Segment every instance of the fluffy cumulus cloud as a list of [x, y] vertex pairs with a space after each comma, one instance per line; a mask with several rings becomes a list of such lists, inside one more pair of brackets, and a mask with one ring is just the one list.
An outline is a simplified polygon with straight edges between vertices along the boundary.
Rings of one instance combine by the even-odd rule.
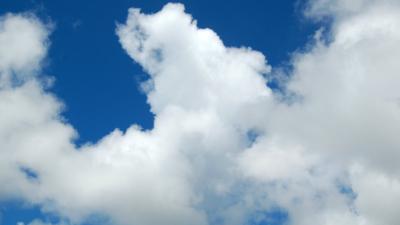
[[[61, 218], [60, 224], [78, 224], [93, 218], [105, 223], [123, 225], [232, 225], [278, 223], [281, 216], [286, 224], [301, 225], [389, 225], [396, 224], [400, 219], [396, 209], [400, 208], [400, 141], [397, 136], [400, 132], [400, 63], [400, 5], [395, 1], [362, 0], [342, 1], [311, 0], [305, 14], [312, 19], [332, 18], [332, 23], [325, 38], [317, 32], [307, 51], [294, 53], [291, 63], [293, 68], [289, 74], [279, 74], [282, 88], [273, 92], [266, 85], [271, 69], [262, 53], [248, 48], [226, 47], [214, 31], [197, 27], [196, 23], [181, 4], [168, 4], [155, 14], [144, 14], [138, 9], [130, 9], [126, 23], [118, 25], [116, 31], [123, 49], [149, 74], [149, 78], [142, 86], [155, 117], [154, 129], [144, 130], [135, 124], [125, 131], [115, 130], [96, 143], [76, 147], [73, 142], [78, 133], [62, 117], [63, 103], [47, 90], [46, 78], [39, 74], [49, 43], [48, 38], [51, 28], [31, 15], [8, 14], [0, 18], [0, 184], [0, 200], [21, 200], [40, 207], [43, 212], [55, 214]], [[33, 220], [30, 225], [50, 224], [45, 221]]]

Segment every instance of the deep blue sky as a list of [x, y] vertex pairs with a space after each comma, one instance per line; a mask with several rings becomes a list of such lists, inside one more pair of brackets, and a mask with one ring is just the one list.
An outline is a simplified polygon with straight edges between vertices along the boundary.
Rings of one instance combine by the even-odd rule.
[[[168, 1], [154, 0], [117, 0], [113, 1], [99, 0], [93, 1], [71, 0], [65, 1], [43, 0], [0, 0], [0, 15], [9, 12], [33, 12], [43, 20], [54, 23], [55, 28], [51, 38], [51, 46], [48, 60], [44, 74], [56, 77], [56, 82], [51, 89], [67, 106], [64, 115], [68, 122], [72, 124], [80, 135], [76, 143], [94, 142], [117, 127], [124, 130], [133, 123], [139, 124], [145, 128], [152, 128], [153, 117], [149, 110], [145, 97], [138, 89], [138, 81], [146, 79], [146, 75], [138, 64], [134, 63], [122, 49], [115, 34], [116, 23], [125, 21], [129, 7], [139, 7], [146, 13], [158, 11]], [[264, 53], [272, 66], [279, 66], [289, 59], [290, 53], [304, 45], [310, 37], [315, 29], [315, 25], [303, 19], [301, 13], [301, 3], [296, 0], [280, 0], [273, 1], [249, 0], [245, 1], [233, 0], [194, 0], [179, 1], [185, 4], [187, 12], [193, 15], [200, 27], [208, 27], [214, 30], [221, 38], [227, 46], [249, 46]], [[3, 216], [1, 224], [13, 224], [21, 220], [27, 222], [32, 218], [38, 216], [39, 210], [27, 210], [13, 204], [9, 207], [3, 203], [0, 207]]]

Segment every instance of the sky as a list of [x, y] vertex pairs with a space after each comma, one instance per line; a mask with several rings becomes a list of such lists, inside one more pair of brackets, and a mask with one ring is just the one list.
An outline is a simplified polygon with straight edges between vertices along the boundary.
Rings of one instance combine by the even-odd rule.
[[395, 225], [400, 219], [397, 210], [400, 206], [400, 143], [398, 136], [400, 129], [400, 65], [396, 62], [400, 55], [400, 4], [395, 0], [345, 0], [223, 1], [95, 1], [41, 1], [5, 0], [0, 2], [0, 224], [9, 225], [252, 225]]
[[[96, 141], [116, 128], [125, 129], [135, 122], [146, 128], [151, 128], [153, 124], [153, 116], [149, 111], [145, 95], [139, 91], [138, 83], [146, 79], [147, 75], [139, 65], [135, 63], [122, 51], [115, 32], [116, 24], [121, 23], [126, 19], [128, 8], [133, 7], [141, 8], [144, 12], [153, 13], [161, 9], [169, 1], [148, 1], [144, 0], [132, 1], [123, 0], [114, 2], [106, 1], [87, 2], [77, 1], [43, 1], [5, 0], [0, 3], [0, 14], [10, 12], [17, 13], [32, 12], [44, 21], [53, 24], [54, 28], [51, 34], [51, 45], [46, 65], [43, 69], [46, 74], [55, 78], [55, 83], [52, 88], [53, 92], [66, 103], [67, 108], [64, 112], [66, 118], [79, 132], [78, 144]], [[303, 46], [309, 39], [315, 29], [315, 24], [302, 18], [301, 5], [295, 1], [260, 2], [253, 0], [245, 4], [241, 1], [230, 1], [228, 5], [223, 1], [183, 1], [188, 11], [197, 20], [200, 27], [207, 27], [217, 31], [227, 46], [249, 46], [272, 56], [267, 58], [271, 64], [276, 65], [282, 64], [289, 60], [290, 53]], [[272, 30], [275, 35], [270, 35]]]

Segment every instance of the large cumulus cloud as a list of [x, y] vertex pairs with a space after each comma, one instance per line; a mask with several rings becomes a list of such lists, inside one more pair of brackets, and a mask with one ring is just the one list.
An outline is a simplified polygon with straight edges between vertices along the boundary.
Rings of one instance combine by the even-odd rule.
[[[0, 19], [0, 169], [0, 199], [18, 199], [41, 207], [43, 211], [59, 214], [62, 223], [77, 224], [98, 215], [109, 223], [123, 225], [170, 225], [261, 224], [274, 218], [274, 212], [288, 215], [288, 223], [296, 225], [318, 224], [325, 225], [370, 225], [393, 224], [400, 220], [396, 211], [400, 196], [400, 168], [398, 164], [400, 142], [397, 136], [400, 130], [400, 92], [397, 87], [400, 83], [398, 59], [400, 55], [399, 5], [394, 1], [355, 0], [351, 1], [333, 1], [313, 0], [308, 5], [306, 15], [314, 20], [329, 16], [333, 19], [327, 38], [317, 34], [306, 52], [296, 52], [292, 59], [293, 70], [288, 74], [279, 74], [282, 88], [279, 92], [270, 90], [265, 83], [272, 72], [263, 54], [249, 48], [226, 47], [216, 33], [209, 29], [199, 28], [181, 4], [168, 4], [155, 14], [144, 14], [138, 9], [130, 9], [126, 23], [118, 25], [116, 32], [123, 48], [150, 76], [142, 85], [155, 118], [154, 129], [143, 130], [135, 124], [125, 131], [115, 130], [96, 143], [75, 147], [74, 142], [77, 132], [62, 117], [62, 103], [46, 89], [46, 78], [40, 75], [40, 68], [49, 44], [48, 37], [51, 29], [33, 16], [9, 14]], [[47, 224], [38, 219], [30, 224]]]

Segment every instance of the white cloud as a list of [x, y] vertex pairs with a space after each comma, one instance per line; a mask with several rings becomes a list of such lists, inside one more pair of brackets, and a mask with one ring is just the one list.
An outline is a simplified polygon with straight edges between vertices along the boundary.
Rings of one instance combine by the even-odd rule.
[[[389, 190], [397, 190], [400, 177], [400, 168], [397, 160], [400, 156], [398, 134], [400, 130], [400, 109], [399, 102], [400, 92], [397, 86], [400, 82], [398, 74], [400, 67], [396, 60], [400, 57], [399, 5], [391, 1], [331, 1], [334, 5], [339, 7], [341, 12], [331, 11], [337, 19], [332, 23], [331, 37], [332, 41], [326, 45], [319, 41], [309, 52], [297, 54], [293, 60], [294, 71], [291, 78], [287, 85], [288, 90], [297, 94], [303, 100], [290, 106], [277, 109], [271, 130], [276, 131], [278, 135], [295, 140], [311, 153], [316, 153], [347, 170], [349, 166], [362, 164], [364, 168], [363, 172], [353, 175], [353, 170], [348, 171], [351, 175], [350, 183], [357, 196], [355, 203], [359, 218], [363, 218], [364, 223], [373, 224], [393, 224], [400, 219], [398, 215], [391, 209], [400, 207], [394, 202], [399, 202], [398, 194]], [[353, 4], [359, 4], [359, 8], [350, 13], [347, 8]], [[372, 205], [382, 205], [381, 210], [370, 211]], [[366, 178], [374, 176], [382, 177], [382, 185], [377, 183], [381, 181]], [[393, 205], [383, 206], [390, 198]], [[379, 198], [372, 197], [377, 193], [381, 193]], [[373, 194], [366, 191], [373, 190]], [[375, 189], [371, 187], [380, 187]]]
[[[42, 220], [36, 219], [32, 221], [28, 224], [26, 225], [66, 225], [68, 224], [62, 222], [60, 223], [56, 223], [58, 224], [43, 222]], [[25, 225], [25, 223], [23, 222], [18, 222], [17, 225]]]
[[49, 26], [45, 26], [37, 19], [33, 15], [29, 14], [20, 15], [6, 14], [0, 18], [0, 67], [2, 82], [8, 82], [3, 79], [7, 79], [9, 73], [13, 73], [18, 76], [19, 79], [23, 79], [26, 73], [32, 73], [32, 70], [40, 69], [40, 64], [47, 51]]
[[[317, 224], [326, 225], [369, 225], [392, 224], [400, 220], [395, 209], [399, 208], [400, 168], [398, 164], [400, 142], [397, 137], [400, 130], [399, 78], [399, 6], [391, 1], [332, 1], [327, 7], [319, 0], [310, 2], [309, 14], [315, 17], [330, 15], [334, 18], [329, 42], [317, 39], [308, 52], [294, 54], [293, 71], [284, 86], [287, 92], [298, 96], [288, 104], [266, 87], [265, 73], [271, 72], [262, 53], [246, 48], [227, 48], [213, 30], [199, 28], [181, 4], [168, 4], [159, 12], [147, 16], [136, 9], [130, 9], [126, 23], [118, 25], [117, 34], [125, 51], [148, 72], [150, 77], [145, 85], [149, 103], [155, 116], [154, 130], [144, 131], [133, 124], [126, 132], [115, 130], [97, 143], [77, 148], [73, 143], [77, 133], [61, 116], [62, 103], [47, 91], [36, 77], [48, 47], [49, 28], [32, 16], [8, 14], [0, 20], [0, 76], [2, 81], [0, 89], [0, 171], [0, 198], [20, 198], [29, 203], [41, 206], [43, 211], [56, 213], [76, 225], [90, 216], [103, 215], [112, 223], [124, 225], [189, 224], [247, 224], [251, 219], [264, 217], [263, 213], [279, 208], [288, 212], [290, 224], [299, 225]], [[30, 224], [47, 224], [38, 220]]]

